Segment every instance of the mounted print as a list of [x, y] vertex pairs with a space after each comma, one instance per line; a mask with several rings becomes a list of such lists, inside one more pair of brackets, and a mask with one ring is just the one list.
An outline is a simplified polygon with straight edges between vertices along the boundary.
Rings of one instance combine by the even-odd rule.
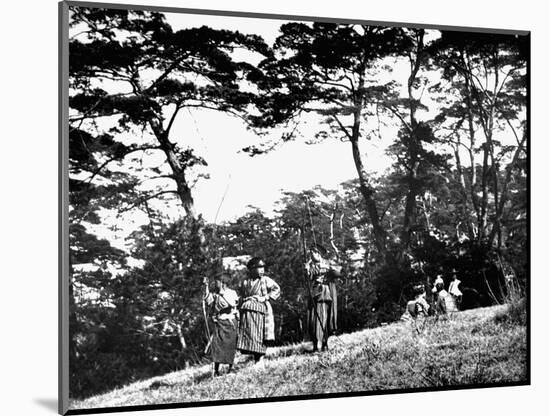
[[75, 2], [60, 2], [60, 364], [60, 414], [74, 414], [455, 389], [529, 385], [529, 32], [323, 18]]

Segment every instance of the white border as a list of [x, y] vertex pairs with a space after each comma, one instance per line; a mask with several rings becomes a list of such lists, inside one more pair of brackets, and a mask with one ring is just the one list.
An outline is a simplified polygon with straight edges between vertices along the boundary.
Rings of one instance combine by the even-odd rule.
[[[3, 132], [0, 168], [2, 183], [1, 217], [3, 221], [2, 250], [3, 267], [2, 272], [2, 341], [1, 346], [3, 399], [0, 405], [3, 414], [55, 414], [57, 398], [57, 185], [57, 0], [32, 0], [8, 3], [4, 8], [0, 35], [2, 40], [2, 63], [1, 67]], [[423, 0], [374, 2], [294, 0], [282, 0], [266, 3], [248, 0], [200, 0], [124, 1], [119, 3], [210, 9], [294, 15], [337, 17], [343, 18], [527, 30], [532, 30], [532, 114], [531, 154], [532, 168], [532, 386], [318, 400], [165, 410], [123, 413], [127, 415], [214, 415], [223, 411], [225, 416], [264, 414], [362, 414], [403, 414], [412, 415], [443, 411], [446, 415], [483, 414], [510, 415], [543, 413], [548, 401], [548, 316], [546, 299], [549, 289], [544, 259], [549, 232], [546, 219], [546, 168], [548, 154], [547, 99], [550, 95], [547, 78], [549, 37], [546, 20], [548, 15], [543, 2], [526, 1], [464, 0], [451, 3]]]

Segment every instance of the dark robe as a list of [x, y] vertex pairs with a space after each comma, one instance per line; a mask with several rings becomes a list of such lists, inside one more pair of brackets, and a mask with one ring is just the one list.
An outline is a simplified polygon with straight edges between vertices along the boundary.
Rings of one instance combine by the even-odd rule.
[[212, 308], [212, 312], [214, 324], [211, 343], [211, 353], [213, 362], [225, 364], [233, 364], [236, 349], [237, 339], [237, 330], [238, 326], [236, 316], [237, 313], [236, 306], [238, 298], [236, 292], [230, 289], [226, 289], [223, 293], [208, 293], [205, 297], [206, 303]]
[[338, 269], [322, 264], [311, 266], [310, 270], [311, 282], [311, 296], [308, 306], [308, 324], [309, 334], [315, 349], [324, 348], [328, 347], [328, 336], [337, 329], [337, 290], [335, 281], [340, 275]]

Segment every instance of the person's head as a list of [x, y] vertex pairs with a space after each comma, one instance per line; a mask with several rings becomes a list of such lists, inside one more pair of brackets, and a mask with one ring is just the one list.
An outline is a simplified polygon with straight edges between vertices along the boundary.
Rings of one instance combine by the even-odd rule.
[[452, 280], [456, 280], [457, 278], [457, 271], [454, 267], [451, 271], [451, 278]]
[[231, 276], [227, 273], [223, 272], [219, 274], [215, 277], [214, 285], [215, 283], [215, 289], [219, 292], [220, 292], [225, 289], [229, 281], [230, 277]]
[[440, 282], [436, 283], [435, 287], [437, 292], [439, 292], [444, 289], [444, 284]]
[[248, 269], [250, 274], [254, 277], [260, 277], [264, 274], [265, 270], [265, 265], [263, 261], [260, 257], [254, 257], [247, 263], [247, 267]]
[[425, 288], [423, 284], [418, 284], [413, 287], [413, 292], [415, 297], [417, 297], [425, 294]]

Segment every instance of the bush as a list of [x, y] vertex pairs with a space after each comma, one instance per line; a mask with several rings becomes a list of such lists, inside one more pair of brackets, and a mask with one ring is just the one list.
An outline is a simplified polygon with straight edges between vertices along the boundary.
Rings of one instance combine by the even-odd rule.
[[526, 299], [522, 298], [518, 300], [513, 302], [506, 305], [505, 309], [501, 312], [496, 314], [494, 318], [494, 322], [501, 324], [507, 324], [525, 326], [527, 321], [527, 316]]

